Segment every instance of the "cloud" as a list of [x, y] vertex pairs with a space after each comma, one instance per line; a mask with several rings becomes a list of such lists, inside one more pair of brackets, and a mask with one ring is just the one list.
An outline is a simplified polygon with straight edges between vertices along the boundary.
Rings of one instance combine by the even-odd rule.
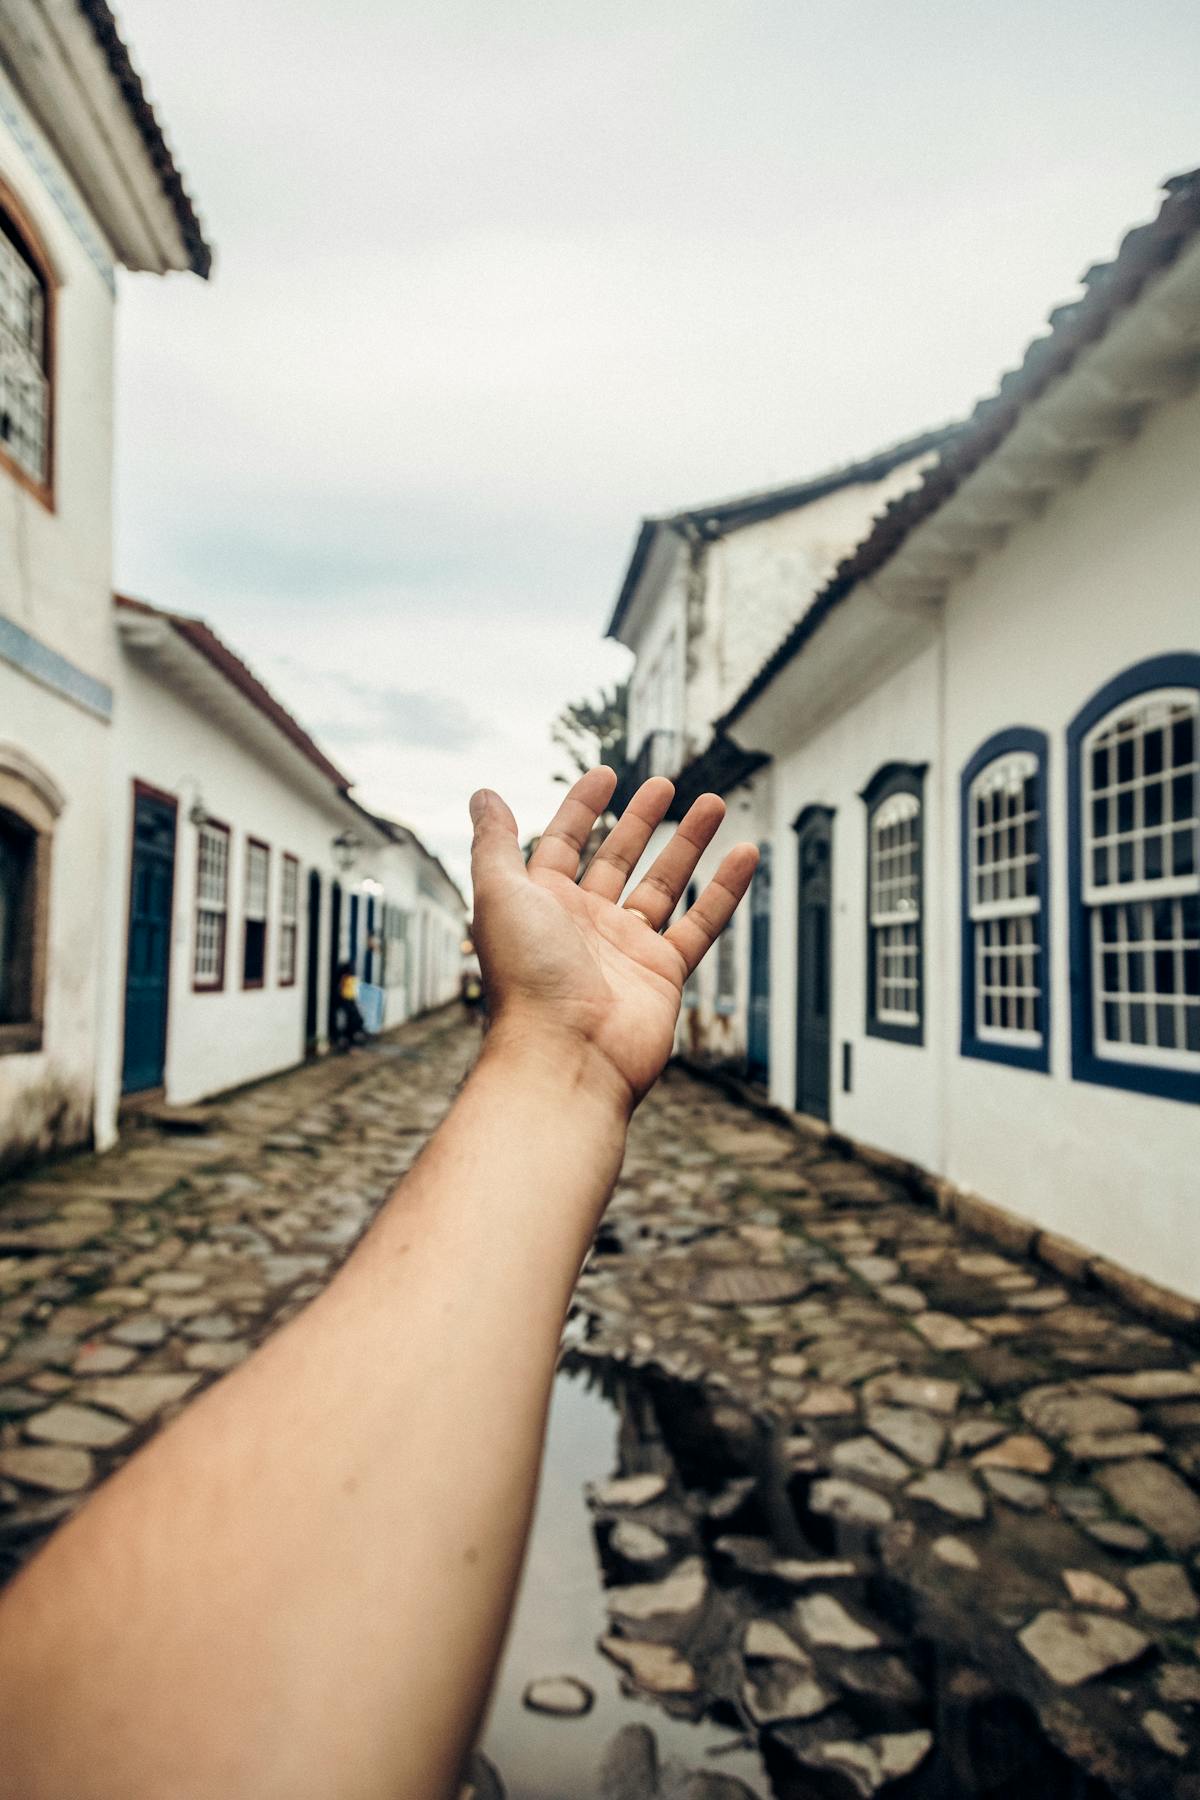
[[316, 722], [315, 732], [335, 744], [356, 748], [381, 740], [397, 746], [449, 752], [473, 750], [488, 742], [489, 728], [474, 716], [458, 697], [425, 690], [408, 690], [390, 687], [377, 688], [360, 681], [342, 681], [345, 700], [339, 709]]
[[400, 3], [390, 0], [209, 0], [203, 8], [124, 0], [121, 19], [218, 250], [214, 280], [122, 278], [118, 318], [116, 575], [120, 587], [209, 617], [329, 742], [375, 805], [409, 820], [463, 872], [466, 795], [484, 780], [511, 797], [524, 831], [539, 828], [557, 800], [549, 725], [560, 706], [624, 672], [627, 654], [600, 639], [641, 514], [804, 476], [964, 412], [1019, 355], [1051, 305], [1155, 203], [1154, 182], [1194, 161], [1197, 10], [1186, 0], [1153, 0], [1151, 16], [1110, 0], [1011, 0], [991, 10], [948, 0], [811, 0], [661, 0]]

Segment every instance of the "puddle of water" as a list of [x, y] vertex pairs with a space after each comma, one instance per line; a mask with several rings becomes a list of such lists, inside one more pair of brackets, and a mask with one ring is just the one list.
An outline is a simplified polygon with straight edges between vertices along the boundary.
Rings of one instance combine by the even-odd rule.
[[[742, 1749], [713, 1757], [709, 1749], [736, 1741], [733, 1733], [707, 1721], [696, 1723], [671, 1717], [651, 1701], [621, 1695], [619, 1671], [595, 1646], [608, 1627], [602, 1574], [584, 1491], [585, 1482], [607, 1479], [617, 1471], [618, 1415], [610, 1401], [564, 1371], [555, 1384], [538, 1503], [524, 1575], [481, 1746], [504, 1780], [509, 1800], [591, 1800], [599, 1794], [598, 1773], [606, 1747], [621, 1726], [638, 1721], [649, 1725], [658, 1740], [660, 1758], [741, 1778], [757, 1796], [772, 1793], [757, 1753]], [[531, 1679], [570, 1674], [587, 1683], [596, 1697], [591, 1711], [581, 1718], [559, 1719], [536, 1714], [522, 1705], [522, 1693]]]
[[[650, 1371], [633, 1372], [600, 1358], [560, 1373], [554, 1394], [540, 1494], [527, 1564], [482, 1746], [504, 1781], [509, 1800], [600, 1800], [599, 1775], [606, 1748], [623, 1725], [648, 1725], [656, 1740], [665, 1791], [685, 1772], [733, 1778], [761, 1800], [845, 1800], [877, 1793], [891, 1800], [1118, 1800], [1118, 1795], [1162, 1800], [1194, 1791], [1115, 1751], [1114, 1733], [1128, 1742], [1119, 1688], [1071, 1698], [1070, 1756], [1052, 1742], [1029, 1694], [1028, 1670], [982, 1617], [948, 1614], [940, 1582], [931, 1600], [895, 1577], [864, 1528], [815, 1515], [807, 1503], [807, 1481], [782, 1452], [780, 1433], [749, 1413]], [[587, 1504], [586, 1484], [633, 1474], [666, 1476], [666, 1492], [627, 1512], [671, 1540], [671, 1568], [685, 1555], [702, 1563], [707, 1585], [701, 1609], [632, 1626], [626, 1635], [672, 1643], [698, 1674], [697, 1718], [677, 1716], [687, 1705], [637, 1693], [596, 1647], [609, 1628], [605, 1585], [661, 1579], [666, 1560], [640, 1576], [611, 1534], [626, 1508]], [[522, 1706], [527, 1683], [556, 1675], [581, 1679], [595, 1695], [591, 1712], [578, 1719], [547, 1718]], [[820, 1683], [817, 1706], [776, 1651], [742, 1657], [750, 1621], [810, 1640], [809, 1670]], [[816, 1591], [762, 1560], [842, 1558]], [[789, 1703], [754, 1741], [738, 1733], [750, 1690], [758, 1707]], [[819, 1619], [795, 1592], [825, 1591]], [[1131, 1779], [1110, 1787], [1108, 1773], [1118, 1768]]]

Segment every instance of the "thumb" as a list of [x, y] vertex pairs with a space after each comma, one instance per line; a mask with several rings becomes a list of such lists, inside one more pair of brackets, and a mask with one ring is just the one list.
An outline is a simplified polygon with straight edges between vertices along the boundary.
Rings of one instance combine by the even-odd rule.
[[510, 809], [499, 795], [489, 789], [480, 789], [470, 798], [469, 809], [474, 826], [471, 858], [472, 884], [477, 889], [488, 880], [503, 874], [525, 874], [525, 864], [520, 849], [516, 821]]

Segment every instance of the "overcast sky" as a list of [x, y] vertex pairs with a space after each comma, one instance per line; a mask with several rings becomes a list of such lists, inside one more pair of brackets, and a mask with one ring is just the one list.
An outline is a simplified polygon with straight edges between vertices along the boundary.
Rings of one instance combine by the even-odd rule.
[[627, 654], [601, 638], [641, 514], [798, 478], [964, 413], [1012, 363], [1083, 270], [1156, 209], [1161, 178], [1200, 163], [1195, 94], [1200, 15], [1193, 0], [741, 0], [659, 0], [657, 5], [571, 0], [249, 0], [120, 0], [119, 17], [217, 251], [214, 280], [125, 278], [120, 313], [116, 575], [125, 590], [209, 618], [359, 782], [361, 798], [410, 822], [463, 873], [468, 792], [484, 781], [510, 796], [524, 831], [536, 829], [555, 798], [549, 724], [560, 705], [625, 671]]

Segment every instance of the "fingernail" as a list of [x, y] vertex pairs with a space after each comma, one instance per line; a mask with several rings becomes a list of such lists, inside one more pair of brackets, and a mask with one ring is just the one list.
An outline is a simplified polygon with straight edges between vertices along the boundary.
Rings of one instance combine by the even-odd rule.
[[469, 814], [473, 823], [477, 823], [486, 809], [488, 801], [488, 791], [480, 789], [471, 796], [469, 803]]

